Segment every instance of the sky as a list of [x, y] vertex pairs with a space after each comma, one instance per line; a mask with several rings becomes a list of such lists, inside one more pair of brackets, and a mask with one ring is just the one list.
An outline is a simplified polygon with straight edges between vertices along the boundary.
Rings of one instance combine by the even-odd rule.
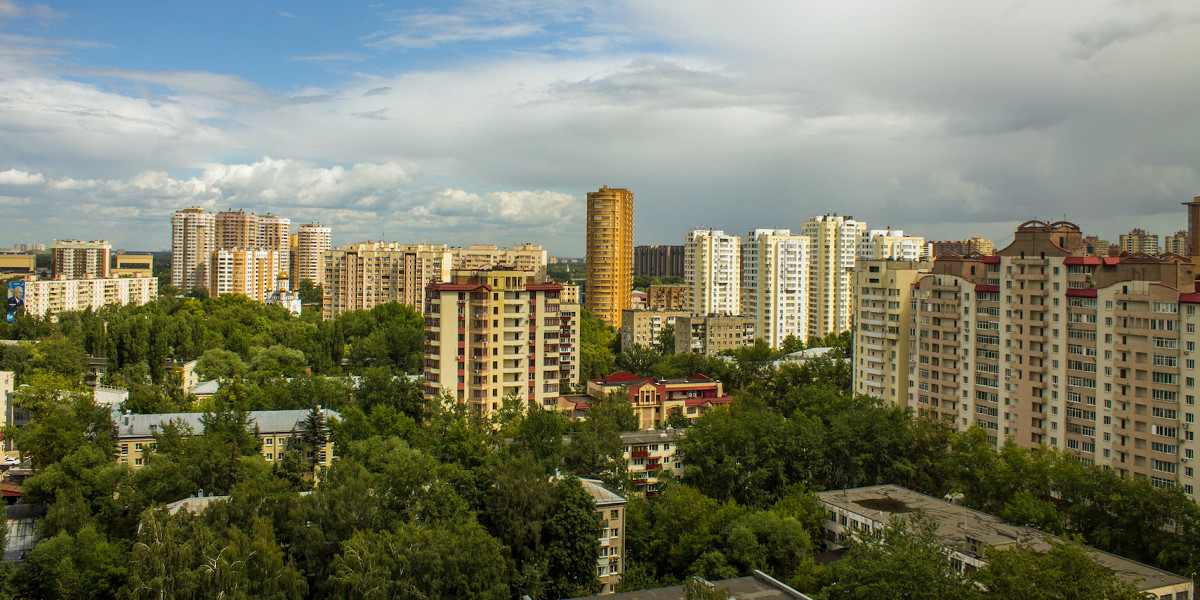
[[1067, 219], [1106, 239], [1137, 226], [1163, 236], [1186, 227], [1182, 203], [1200, 195], [1200, 4], [1194, 0], [882, 1], [743, 0], [391, 2], [326, 1], [252, 2], [31, 2], [0, 0], [0, 246], [74, 238], [107, 239], [118, 249], [169, 249], [171, 212], [188, 206], [270, 213], [333, 227], [335, 244], [382, 239], [412, 243], [541, 243], [555, 256], [584, 255], [585, 194], [604, 185], [630, 188], [635, 194], [635, 244], [681, 244], [688, 228], [715, 227], [737, 235], [758, 227], [799, 227], [810, 215], [835, 213], [938, 240], [984, 235], [1004, 246], [1019, 222]]

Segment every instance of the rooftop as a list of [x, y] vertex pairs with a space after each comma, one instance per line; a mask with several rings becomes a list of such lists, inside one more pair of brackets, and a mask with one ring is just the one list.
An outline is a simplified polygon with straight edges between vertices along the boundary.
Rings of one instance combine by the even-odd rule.
[[673, 428], [669, 428], [661, 430], [633, 431], [629, 432], [621, 432], [621, 438], [624, 445], [662, 442], [672, 442], [682, 438], [685, 434], [685, 430], [677, 430]]
[[[123, 415], [118, 422], [118, 438], [129, 438], [150, 437], [159, 431], [162, 426], [173, 421], [181, 421], [189, 425], [196, 434], [202, 433], [203, 429], [201, 418], [204, 413], [159, 413], [157, 414], [135, 414]], [[252, 427], [256, 426], [261, 433], [284, 433], [304, 430], [309, 409], [297, 410], [251, 411], [249, 416]], [[340, 417], [339, 413], [330, 409], [322, 409], [326, 418]]]
[[[1051, 541], [1062, 541], [1057, 537], [1030, 527], [1011, 524], [998, 517], [890, 484], [851, 489], [827, 491], [818, 494], [822, 502], [883, 524], [888, 523], [892, 516], [918, 511], [938, 523], [938, 532], [947, 545], [964, 551], [968, 538], [999, 547], [1017, 544], [1039, 552], [1049, 550]], [[1191, 582], [1187, 578], [1112, 554], [1089, 548], [1092, 558], [1124, 580], [1136, 582], [1140, 590], [1152, 589]]]
[[599, 480], [591, 479], [580, 479], [584, 488], [594, 500], [597, 506], [602, 506], [620, 504], [624, 504], [627, 500], [607, 489]]
[[[810, 600], [807, 596], [772, 578], [756, 570], [754, 575], [712, 582], [717, 589], [724, 588], [728, 590], [731, 599], [776, 600]], [[586, 599], [625, 600], [684, 600], [685, 596], [682, 585], [637, 591], [585, 597]], [[575, 600], [586, 600], [582, 598]]]

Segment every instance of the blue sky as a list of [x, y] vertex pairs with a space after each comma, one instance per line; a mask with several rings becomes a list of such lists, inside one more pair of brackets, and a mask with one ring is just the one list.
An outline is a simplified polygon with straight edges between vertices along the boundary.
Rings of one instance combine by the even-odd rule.
[[755, 227], [796, 227], [811, 214], [834, 212], [937, 239], [987, 235], [1001, 242], [1026, 218], [1067, 218], [1104, 237], [1139, 226], [1164, 235], [1184, 227], [1180, 203], [1200, 193], [1200, 6], [1193, 1], [978, 3], [944, 0], [811, 2], [674, 0], [593, 3], [534, 0], [418, 4], [383, 2], [0, 2], [0, 245], [74, 237], [107, 238], [120, 248], [167, 248], [169, 212], [188, 205], [275, 213], [334, 226], [336, 244], [385, 236], [399, 241], [542, 243], [557, 255], [582, 255], [584, 193], [604, 185], [633, 188], [637, 198], [636, 243], [679, 243], [690, 226], [719, 227], [738, 234]]

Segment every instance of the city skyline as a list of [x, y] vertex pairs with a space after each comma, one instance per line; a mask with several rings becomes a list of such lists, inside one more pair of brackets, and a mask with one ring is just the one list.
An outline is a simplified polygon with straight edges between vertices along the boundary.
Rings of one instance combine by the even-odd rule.
[[1179, 205], [1200, 193], [1199, 63], [1200, 8], [1182, 1], [1083, 7], [1058, 1], [1012, 6], [968, 6], [941, 0], [892, 7], [746, 4], [732, 20], [720, 5], [506, 3], [212, 6], [201, 12], [172, 6], [0, 1], [0, 102], [0, 144], [15, 151], [0, 158], [0, 243], [103, 236], [119, 248], [166, 248], [170, 240], [157, 224], [184, 206], [289, 214], [297, 222], [321, 221], [335, 230], [334, 244], [380, 239], [450, 244], [539, 242], [554, 255], [583, 256], [585, 193], [603, 184], [635, 189], [640, 197], [635, 244], [677, 243], [689, 228], [797, 227], [808, 215], [834, 211], [936, 240], [981, 235], [1003, 245], [1016, 224], [1031, 218], [1087, 222], [1089, 231], [1110, 239], [1134, 226], [1163, 235], [1177, 230]]

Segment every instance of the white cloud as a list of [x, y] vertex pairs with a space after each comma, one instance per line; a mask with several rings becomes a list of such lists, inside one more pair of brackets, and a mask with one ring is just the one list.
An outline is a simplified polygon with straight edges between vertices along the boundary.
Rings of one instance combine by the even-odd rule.
[[39, 173], [31, 173], [26, 171], [15, 169], [8, 169], [10, 170], [0, 171], [0, 185], [20, 185], [25, 186], [39, 184], [45, 181], [44, 176]]

